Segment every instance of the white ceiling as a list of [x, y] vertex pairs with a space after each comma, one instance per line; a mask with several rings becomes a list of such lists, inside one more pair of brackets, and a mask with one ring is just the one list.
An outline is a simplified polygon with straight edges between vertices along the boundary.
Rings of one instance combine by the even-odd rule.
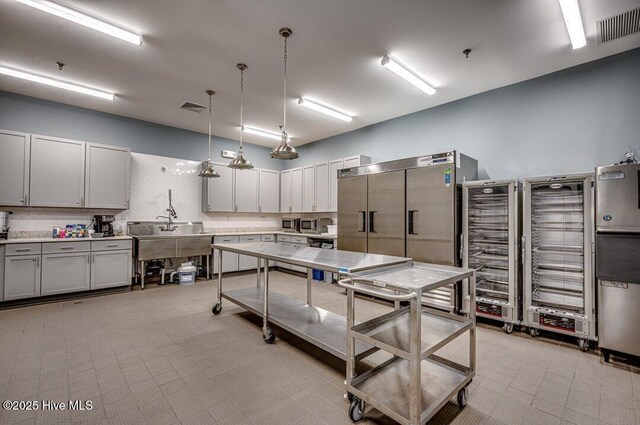
[[[245, 124], [276, 131], [282, 120], [282, 40], [277, 29], [288, 25], [294, 32], [289, 44], [288, 125], [295, 146], [583, 63], [640, 46], [640, 33], [599, 46], [596, 41], [595, 21], [639, 6], [636, 0], [579, 0], [588, 43], [584, 49], [572, 50], [558, 2], [528, 0], [348, 0], [113, 0], [103, 1], [69, 0], [67, 4], [144, 34], [144, 43], [140, 48], [10, 0], [0, 0], [0, 64], [114, 91], [118, 94], [113, 102], [39, 85], [0, 75], [0, 89], [45, 99], [200, 132], [207, 132], [207, 113], [197, 114], [176, 109], [185, 98], [207, 104], [206, 88], [214, 88], [214, 134], [233, 139], [239, 138], [239, 73], [235, 63], [244, 62], [249, 66], [245, 79]], [[421, 72], [439, 91], [428, 97], [382, 67], [379, 59], [388, 52]], [[311, 96], [356, 116], [349, 124], [296, 105], [298, 96]], [[246, 141], [267, 146], [276, 145], [275, 141], [247, 134]], [[59, 72], [54, 62], [62, 60], [68, 67]], [[473, 50], [468, 60], [461, 52], [467, 47]]]

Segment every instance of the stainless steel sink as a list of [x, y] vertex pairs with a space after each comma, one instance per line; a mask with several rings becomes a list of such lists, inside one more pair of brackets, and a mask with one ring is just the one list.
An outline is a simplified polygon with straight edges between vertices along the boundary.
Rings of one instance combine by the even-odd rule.
[[144, 289], [144, 281], [145, 261], [154, 259], [177, 258], [207, 256], [207, 267], [209, 263], [208, 259], [211, 254], [211, 235], [203, 235], [203, 222], [172, 222], [169, 226], [168, 222], [152, 221], [136, 221], [127, 223], [127, 233], [134, 238], [134, 256], [136, 261], [141, 267], [142, 285]]

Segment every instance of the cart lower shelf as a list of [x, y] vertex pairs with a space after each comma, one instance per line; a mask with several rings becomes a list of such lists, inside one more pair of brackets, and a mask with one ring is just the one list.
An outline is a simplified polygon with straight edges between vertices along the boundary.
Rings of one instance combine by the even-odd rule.
[[[347, 357], [347, 325], [345, 317], [317, 307], [308, 305], [303, 301], [269, 290], [268, 307], [269, 322], [278, 326], [345, 361]], [[222, 297], [257, 315], [262, 316], [264, 312], [264, 288], [249, 287], [222, 292]], [[358, 359], [365, 357], [378, 349], [361, 342], [355, 345], [355, 354]]]
[[[352, 386], [347, 389], [361, 400], [397, 421], [401, 423], [408, 423], [410, 410], [410, 384], [409, 361], [397, 358], [397, 360]], [[419, 422], [423, 423], [437, 413], [450, 398], [467, 385], [474, 376], [473, 372], [465, 372], [431, 359], [426, 359], [421, 362], [421, 418]]]

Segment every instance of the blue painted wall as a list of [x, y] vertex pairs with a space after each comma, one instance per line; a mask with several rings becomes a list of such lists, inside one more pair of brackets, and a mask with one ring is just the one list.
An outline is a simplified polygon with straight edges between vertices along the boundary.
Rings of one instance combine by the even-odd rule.
[[640, 48], [627, 52], [449, 103], [305, 145], [299, 148], [300, 159], [285, 163], [285, 169], [357, 154], [369, 155], [376, 162], [420, 155], [455, 149], [479, 160], [480, 178], [504, 178], [591, 171], [598, 165], [608, 164], [622, 159], [627, 146], [640, 146]]
[[[0, 91], [0, 128], [4, 129], [127, 147], [134, 152], [201, 161], [207, 159], [207, 135], [200, 133], [114, 115], [6, 92]], [[245, 154], [257, 167], [280, 170], [282, 166], [282, 161], [269, 158], [270, 148], [245, 143]], [[224, 138], [212, 137], [212, 161], [228, 162], [220, 156], [220, 150], [225, 149], [237, 151], [239, 142]]]

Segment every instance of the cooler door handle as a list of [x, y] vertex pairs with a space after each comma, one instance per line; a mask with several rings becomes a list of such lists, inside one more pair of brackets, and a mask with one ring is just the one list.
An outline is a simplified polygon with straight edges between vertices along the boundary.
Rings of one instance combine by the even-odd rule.
[[366, 232], [366, 211], [358, 211], [359, 214], [361, 214], [361, 226], [359, 226], [359, 232]]
[[374, 220], [374, 214], [378, 211], [370, 211], [369, 214], [369, 233], [376, 233], [374, 229], [375, 229]]
[[409, 210], [408, 213], [408, 234], [413, 235], [418, 235], [414, 230], [414, 215], [419, 211], [417, 210]]

